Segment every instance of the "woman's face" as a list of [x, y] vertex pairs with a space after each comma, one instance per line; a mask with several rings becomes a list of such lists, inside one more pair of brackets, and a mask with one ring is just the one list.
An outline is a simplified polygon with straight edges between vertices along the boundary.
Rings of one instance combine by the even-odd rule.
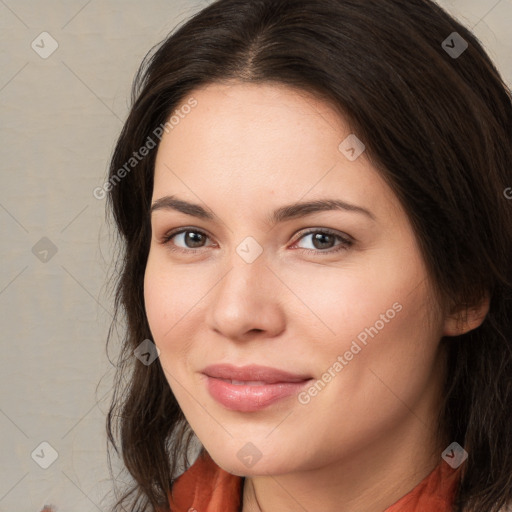
[[[398, 200], [370, 162], [345, 121], [323, 101], [284, 86], [233, 83], [229, 85], [214, 84], [194, 91], [195, 107], [184, 109], [161, 140], [157, 153], [153, 194], [152, 237], [144, 284], [146, 312], [155, 344], [160, 350], [160, 362], [170, 386], [193, 430], [216, 462], [229, 472], [240, 475], [279, 474], [316, 468], [366, 456], [370, 459], [430, 435], [441, 392], [442, 366], [439, 342], [444, 330], [443, 318], [437, 311], [424, 264], [411, 227]], [[207, 367], [223, 364], [239, 367], [258, 365], [288, 372], [297, 379], [266, 373], [204, 375]], [[164, 244], [165, 237], [186, 227], [187, 232], [175, 235]], [[323, 206], [298, 207], [318, 200]], [[162, 200], [168, 195], [182, 203]], [[221, 380], [230, 377], [245, 384]]]

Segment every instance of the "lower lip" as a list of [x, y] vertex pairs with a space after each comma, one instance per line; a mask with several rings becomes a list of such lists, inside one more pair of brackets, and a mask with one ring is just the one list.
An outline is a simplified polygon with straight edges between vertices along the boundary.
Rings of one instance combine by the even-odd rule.
[[298, 394], [312, 379], [294, 383], [281, 383], [261, 385], [235, 385], [220, 379], [207, 376], [207, 385], [210, 395], [221, 404], [227, 408], [235, 411], [246, 412], [251, 412], [260, 410], [274, 403], [291, 395]]

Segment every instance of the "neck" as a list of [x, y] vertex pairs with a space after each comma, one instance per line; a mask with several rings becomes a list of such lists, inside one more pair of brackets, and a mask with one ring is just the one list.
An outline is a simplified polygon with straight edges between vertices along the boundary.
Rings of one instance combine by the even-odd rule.
[[434, 424], [427, 425], [414, 414], [408, 413], [407, 420], [398, 428], [394, 427], [374, 438], [364, 446], [364, 449], [341, 457], [333, 463], [321, 467], [278, 475], [248, 477], [244, 479], [242, 512], [295, 512], [299, 510], [321, 510], [325, 512], [338, 512], [343, 509], [352, 512], [382, 512], [410, 491], [434, 470], [441, 461], [441, 453], [448, 444], [447, 440], [436, 440]]

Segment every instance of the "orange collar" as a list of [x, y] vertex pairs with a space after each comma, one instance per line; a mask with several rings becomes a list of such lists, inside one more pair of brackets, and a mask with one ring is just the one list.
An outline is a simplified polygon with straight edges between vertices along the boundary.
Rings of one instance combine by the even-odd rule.
[[[242, 499], [243, 478], [226, 472], [215, 463], [207, 451], [203, 449], [194, 464], [176, 480], [168, 497], [172, 512], [239, 512]], [[460, 475], [460, 468], [455, 470], [442, 460], [439, 465], [413, 489], [388, 508], [383, 512], [448, 512], [452, 510], [452, 505]]]

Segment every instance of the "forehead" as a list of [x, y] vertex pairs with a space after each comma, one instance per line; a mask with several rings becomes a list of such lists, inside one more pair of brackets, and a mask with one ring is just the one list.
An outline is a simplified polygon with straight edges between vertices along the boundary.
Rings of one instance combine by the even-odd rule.
[[219, 197], [228, 197], [232, 201], [235, 194], [238, 204], [251, 204], [273, 197], [282, 202], [296, 201], [302, 198], [311, 200], [339, 193], [345, 200], [359, 204], [371, 204], [376, 208], [388, 201], [396, 201], [391, 191], [363, 153], [353, 162], [340, 152], [339, 144], [352, 134], [349, 123], [329, 104], [310, 93], [280, 84], [252, 84], [233, 82], [225, 84], [211, 84], [192, 91], [172, 113], [180, 113], [180, 108], [193, 98], [195, 106], [173, 119], [179, 120], [162, 138], [157, 153], [153, 199], [178, 190], [196, 202], [203, 195], [209, 198], [214, 190]]
[[338, 155], [339, 138], [349, 131], [343, 119], [327, 104], [307, 92], [289, 88], [281, 84], [251, 84], [234, 82], [226, 84], [210, 84], [192, 92], [174, 110], [178, 112], [193, 98], [197, 105], [180, 116], [173, 115], [175, 123], [171, 130], [164, 134], [160, 149], [170, 149], [178, 155], [194, 149], [194, 158], [197, 162], [205, 153], [223, 163], [242, 160], [255, 167], [260, 162], [266, 162], [280, 157], [289, 161], [307, 157], [316, 161], [328, 159]]

